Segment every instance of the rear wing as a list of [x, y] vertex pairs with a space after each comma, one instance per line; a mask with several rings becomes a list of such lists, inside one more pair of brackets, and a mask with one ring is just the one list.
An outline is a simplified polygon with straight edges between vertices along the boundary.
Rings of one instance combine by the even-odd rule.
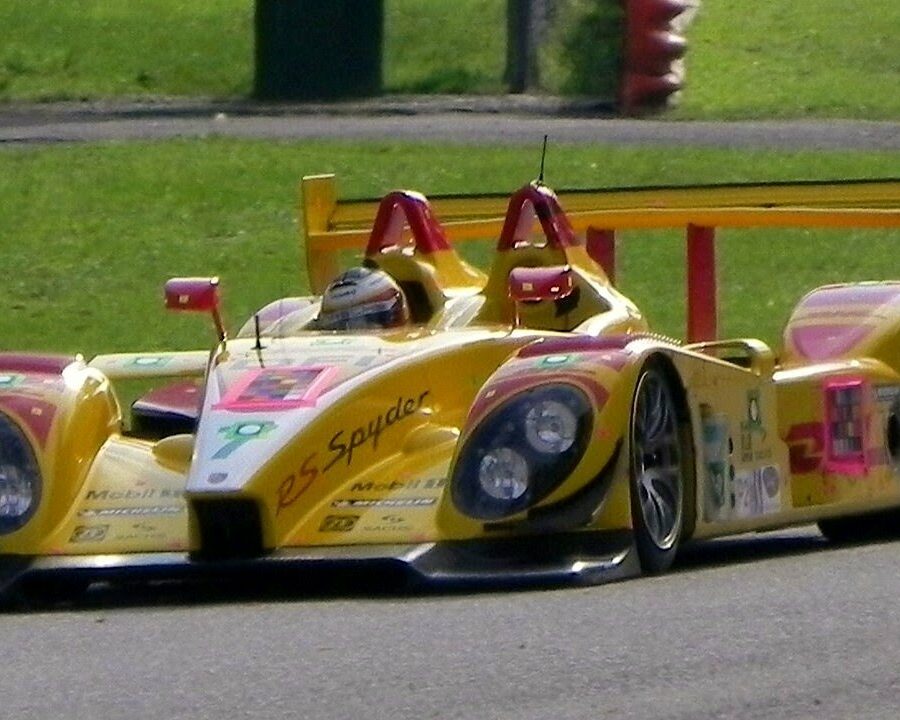
[[[687, 340], [692, 343], [716, 339], [718, 322], [715, 238], [717, 228], [802, 227], [900, 229], [900, 178], [882, 180], [671, 186], [586, 190], [563, 190], [556, 193], [574, 231], [584, 234], [588, 252], [603, 268], [611, 281], [615, 283], [616, 233], [620, 230], [679, 228], [684, 233], [686, 249]], [[362, 250], [366, 246], [380, 200], [339, 200], [334, 174], [303, 177], [300, 189], [301, 230], [312, 292], [319, 294], [339, 270], [338, 255], [344, 249]], [[432, 208], [452, 243], [500, 236], [510, 195], [484, 194], [429, 197]]]

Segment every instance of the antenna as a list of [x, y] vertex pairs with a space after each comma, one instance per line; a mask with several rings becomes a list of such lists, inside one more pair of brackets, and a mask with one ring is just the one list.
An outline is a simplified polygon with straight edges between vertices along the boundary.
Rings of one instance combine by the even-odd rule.
[[541, 184], [543, 184], [544, 178], [544, 170], [546, 153], [547, 147], [548, 136], [546, 133], [543, 138], [543, 144], [541, 156], [540, 167], [540, 171], [538, 181]]
[[260, 321], [259, 315], [257, 312], [254, 316], [255, 337], [256, 341], [254, 349], [258, 351], [263, 349], [261, 344]]

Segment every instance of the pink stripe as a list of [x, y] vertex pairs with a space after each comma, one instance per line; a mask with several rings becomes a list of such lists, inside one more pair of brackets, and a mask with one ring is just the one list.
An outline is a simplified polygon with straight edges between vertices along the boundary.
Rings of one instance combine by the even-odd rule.
[[51, 355], [0, 353], [0, 371], [13, 372], [59, 375], [68, 365], [75, 361], [75, 357], [66, 355]]
[[812, 293], [800, 303], [799, 308], [816, 307], [831, 305], [864, 305], [875, 307], [900, 301], [900, 283], [892, 283], [888, 284], [854, 285], [820, 288]]
[[51, 429], [56, 410], [56, 406], [44, 401], [27, 396], [17, 395], [8, 395], [0, 398], [0, 409], [7, 411], [12, 415], [33, 434], [42, 448], [45, 446]]
[[580, 352], [597, 352], [621, 349], [634, 340], [651, 336], [647, 334], [624, 335], [598, 337], [583, 335], [555, 338], [548, 338], [531, 343], [520, 350], [517, 357], [523, 358]]
[[791, 339], [798, 352], [805, 358], [814, 361], [820, 361], [837, 358], [847, 354], [871, 333], [871, 328], [858, 325], [829, 325], [823, 324], [819, 325], [791, 329]]

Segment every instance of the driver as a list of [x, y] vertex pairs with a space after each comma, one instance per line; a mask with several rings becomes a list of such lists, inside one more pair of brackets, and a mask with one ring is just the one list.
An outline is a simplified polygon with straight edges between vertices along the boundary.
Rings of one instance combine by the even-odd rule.
[[399, 285], [385, 271], [364, 267], [357, 267], [346, 271], [331, 282], [323, 293], [320, 312], [315, 324], [317, 329], [330, 330], [349, 330], [391, 328], [409, 324], [410, 314], [406, 299]]

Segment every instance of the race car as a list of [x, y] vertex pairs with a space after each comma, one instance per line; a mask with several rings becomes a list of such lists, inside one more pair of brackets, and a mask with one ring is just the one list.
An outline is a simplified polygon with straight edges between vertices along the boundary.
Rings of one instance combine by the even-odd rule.
[[[254, 314], [232, 338], [224, 330], [215, 278], [179, 278], [166, 283], [166, 305], [174, 310], [211, 312], [220, 339], [211, 352], [134, 353], [83, 358], [0, 355], [0, 585], [5, 591], [69, 581], [167, 578], [269, 569], [334, 567], [399, 569], [411, 579], [434, 583], [567, 580], [595, 582], [666, 570], [686, 540], [814, 522], [835, 539], [861, 534], [900, 508], [900, 281], [820, 287], [801, 299], [786, 327], [781, 354], [754, 339], [686, 343], [652, 333], [638, 307], [618, 291], [572, 227], [552, 190], [536, 181], [511, 196], [490, 268], [484, 273], [461, 260], [424, 196], [408, 191], [390, 193], [380, 202], [360, 267], [341, 274], [318, 296], [279, 299]], [[123, 378], [174, 378], [132, 405], [129, 423], [111, 386]]]

